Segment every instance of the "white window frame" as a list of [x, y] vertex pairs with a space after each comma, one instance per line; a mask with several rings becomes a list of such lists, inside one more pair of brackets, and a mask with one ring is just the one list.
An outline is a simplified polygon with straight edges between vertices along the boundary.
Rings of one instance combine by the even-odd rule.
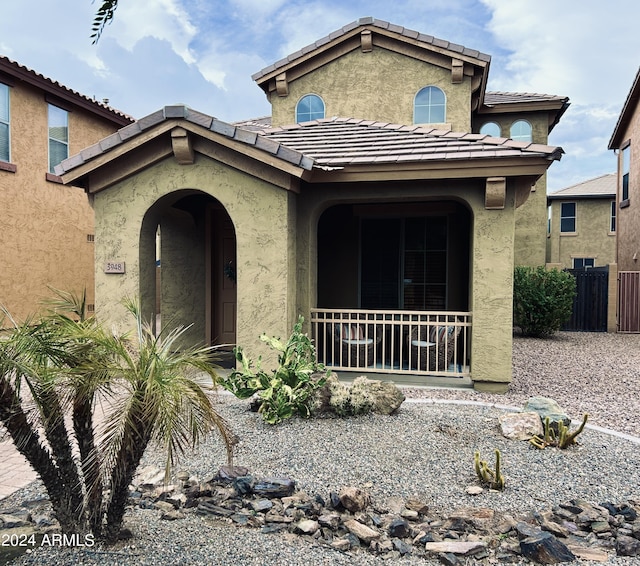
[[4, 155], [0, 154], [0, 161], [3, 161], [9, 163], [11, 162], [11, 124], [10, 101], [10, 86], [4, 83], [0, 83], [0, 96], [6, 96], [7, 115], [4, 117], [0, 115], [0, 124], [6, 125], [7, 131], [7, 150], [6, 159], [4, 159]]
[[[325, 118], [326, 114], [326, 105], [322, 97], [314, 93], [307, 93], [300, 98], [296, 104], [295, 115], [296, 123], [311, 121]], [[313, 98], [319, 100], [322, 104], [322, 116], [312, 117], [313, 114], [320, 114], [318, 113], [309, 112], [309, 117], [302, 120], [300, 118], [300, 112], [299, 107], [303, 100], [308, 98]]]
[[[447, 97], [445, 91], [439, 87], [434, 85], [428, 85], [418, 90], [414, 97], [414, 124], [423, 124], [421, 123], [429, 124], [433, 123], [440, 124], [446, 123], [447, 115]], [[438, 90], [442, 94], [444, 101], [442, 105], [438, 104], [432, 104], [429, 96], [429, 104], [418, 104], [417, 100], [420, 94], [428, 89]], [[423, 108], [427, 108], [428, 116], [429, 120], [425, 122], [417, 119], [417, 111], [418, 107]], [[442, 120], [431, 120], [432, 113], [432, 109], [438, 108], [442, 106]]]
[[612, 199], [611, 203], [610, 212], [610, 233], [614, 233], [616, 232], [617, 210], [616, 201]]
[[[531, 123], [526, 120], [520, 119], [513, 122], [510, 128], [510, 138], [515, 141], [528, 142], [533, 142], [533, 129]], [[526, 135], [522, 134], [518, 134], [514, 135], [514, 129], [521, 124], [526, 124], [528, 127], [528, 132]]]
[[[59, 106], [49, 103], [48, 108], [48, 167], [49, 173], [54, 174], [55, 172], [55, 166], [59, 164], [61, 161], [69, 157], [69, 112]], [[64, 113], [65, 120], [65, 124], [63, 127], [66, 133], [66, 139], [58, 138], [52, 136], [52, 129], [61, 126], [52, 123], [52, 117], [57, 115], [62, 116], [59, 112]], [[52, 163], [52, 150], [51, 152], [52, 143], [61, 144], [66, 147], [65, 157], [55, 163]]]

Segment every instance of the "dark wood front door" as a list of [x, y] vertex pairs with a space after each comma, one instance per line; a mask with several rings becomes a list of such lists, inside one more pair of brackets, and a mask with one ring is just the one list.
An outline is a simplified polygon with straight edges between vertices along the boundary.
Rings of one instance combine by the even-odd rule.
[[225, 344], [235, 344], [236, 338], [236, 321], [237, 311], [236, 306], [237, 294], [236, 271], [236, 244], [235, 231], [231, 219], [221, 206], [212, 206], [209, 214], [211, 262], [211, 284], [210, 288], [211, 320], [211, 343], [216, 345]]

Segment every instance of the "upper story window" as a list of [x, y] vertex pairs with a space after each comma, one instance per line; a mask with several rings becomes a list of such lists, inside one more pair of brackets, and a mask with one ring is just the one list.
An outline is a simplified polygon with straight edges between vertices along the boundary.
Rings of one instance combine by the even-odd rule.
[[576, 233], [576, 202], [562, 202], [561, 205], [560, 232], [563, 233]]
[[576, 258], [578, 257], [572, 259], [573, 265], [573, 269], [580, 269], [587, 268], [595, 266], [595, 258]]
[[531, 124], [527, 121], [523, 120], [518, 120], [511, 125], [510, 132], [510, 138], [515, 141], [519, 141], [528, 142], [532, 141], [532, 128]]
[[9, 88], [6, 84], [0, 83], [0, 161], [10, 162], [10, 124], [9, 101]]
[[610, 232], [615, 232], [616, 230], [616, 201], [611, 201], [611, 205], [610, 226]]
[[480, 133], [486, 135], [493, 137], [501, 137], [501, 130], [500, 125], [495, 122], [487, 122], [480, 128]]
[[325, 118], [325, 104], [320, 96], [314, 94], [310, 94], [302, 97], [298, 102], [296, 106], [296, 121], [297, 123], [310, 121]]
[[629, 185], [630, 163], [630, 145], [627, 145], [622, 151], [622, 201], [627, 201], [629, 198]]
[[49, 172], [54, 173], [55, 166], [68, 157], [69, 153], [68, 141], [68, 112], [56, 106], [49, 104], [48, 109], [49, 166]]
[[444, 123], [446, 120], [446, 98], [444, 93], [440, 88], [433, 86], [428, 86], [423, 88], [416, 94], [414, 102], [414, 124], [431, 123]]

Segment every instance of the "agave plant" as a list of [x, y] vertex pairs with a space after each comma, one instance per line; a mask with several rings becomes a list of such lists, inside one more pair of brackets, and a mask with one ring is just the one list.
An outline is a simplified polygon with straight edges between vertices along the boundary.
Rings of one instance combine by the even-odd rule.
[[[166, 478], [177, 457], [199, 442], [214, 429], [218, 430], [226, 447], [228, 464], [232, 459], [234, 439], [229, 427], [213, 406], [211, 396], [218, 378], [212, 361], [216, 351], [211, 347], [178, 348], [186, 328], [166, 330], [156, 337], [150, 325], [145, 323], [135, 302], [124, 301], [136, 322], [134, 335], [112, 335], [93, 319], [85, 317], [83, 297], [59, 293], [54, 312], [36, 322], [17, 323], [0, 343], [0, 418], [18, 449], [28, 460], [42, 479], [63, 532], [74, 533], [90, 531], [98, 538], [115, 541], [121, 528], [130, 483], [149, 443], [156, 443], [167, 453]], [[99, 425], [94, 422], [94, 412], [98, 402], [105, 410]], [[71, 453], [75, 442], [79, 448], [79, 466]], [[72, 415], [73, 431], [69, 430], [63, 418]]]

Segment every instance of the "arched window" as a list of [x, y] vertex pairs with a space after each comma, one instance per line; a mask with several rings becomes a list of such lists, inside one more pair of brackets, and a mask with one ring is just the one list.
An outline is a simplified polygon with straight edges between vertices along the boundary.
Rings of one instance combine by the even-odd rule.
[[418, 124], [425, 123], [444, 123], [446, 119], [446, 98], [444, 93], [440, 88], [433, 86], [423, 87], [416, 95], [414, 102], [414, 123]]
[[310, 121], [325, 118], [325, 106], [323, 100], [318, 95], [310, 94], [302, 97], [298, 102], [296, 106], [296, 121], [297, 123]]
[[511, 125], [510, 132], [510, 138], [516, 141], [528, 142], [532, 141], [532, 128], [530, 123], [524, 120], [518, 120]]
[[501, 137], [501, 129], [499, 125], [495, 122], [487, 122], [480, 128], [480, 133], [486, 135], [493, 137]]

